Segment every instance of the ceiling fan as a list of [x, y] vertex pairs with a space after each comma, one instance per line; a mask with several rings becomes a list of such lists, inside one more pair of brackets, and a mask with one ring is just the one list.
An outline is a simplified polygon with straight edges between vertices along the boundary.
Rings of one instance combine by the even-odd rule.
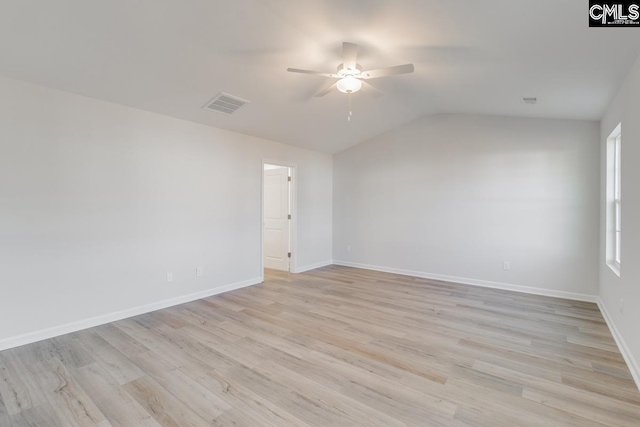
[[355, 93], [364, 88], [364, 91], [368, 92], [374, 96], [379, 96], [383, 93], [373, 86], [366, 82], [366, 80], [414, 72], [414, 64], [408, 64], [373, 70], [363, 71], [361, 66], [357, 63], [358, 45], [351, 43], [343, 42], [343, 63], [337, 66], [337, 73], [328, 73], [292, 68], [287, 69], [288, 72], [316, 75], [329, 78], [338, 79], [336, 82], [316, 93], [315, 97], [321, 97], [326, 95], [336, 88], [342, 93], [351, 94]]

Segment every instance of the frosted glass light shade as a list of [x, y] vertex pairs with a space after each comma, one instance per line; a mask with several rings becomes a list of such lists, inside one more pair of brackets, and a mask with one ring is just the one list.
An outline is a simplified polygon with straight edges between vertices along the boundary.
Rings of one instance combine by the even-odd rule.
[[357, 78], [353, 76], [348, 76], [341, 79], [337, 82], [337, 86], [338, 90], [344, 93], [354, 93], [360, 90], [362, 86], [362, 82]]

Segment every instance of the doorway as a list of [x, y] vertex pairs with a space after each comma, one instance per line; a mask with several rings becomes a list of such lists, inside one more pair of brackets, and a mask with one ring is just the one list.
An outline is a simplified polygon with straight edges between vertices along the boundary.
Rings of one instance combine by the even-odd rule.
[[263, 166], [262, 235], [262, 256], [263, 268], [290, 272], [294, 271], [293, 236], [294, 232], [293, 222], [294, 218], [293, 176], [294, 166], [264, 161]]

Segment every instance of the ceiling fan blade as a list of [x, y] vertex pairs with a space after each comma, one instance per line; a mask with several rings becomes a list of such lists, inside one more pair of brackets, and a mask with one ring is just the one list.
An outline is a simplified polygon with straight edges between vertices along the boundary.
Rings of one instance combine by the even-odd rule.
[[372, 85], [364, 81], [362, 81], [362, 91], [367, 94], [377, 98], [383, 96], [383, 92], [378, 89]]
[[326, 95], [335, 89], [337, 85], [337, 82], [321, 90], [314, 95], [314, 97], [322, 97]]
[[413, 73], [414, 71], [414, 64], [407, 64], [391, 67], [367, 71], [362, 71], [361, 78], [365, 79], [369, 79], [389, 76], [402, 74]]
[[354, 70], [356, 69], [358, 50], [358, 45], [351, 43], [343, 42], [343, 63], [345, 69], [350, 69]]
[[328, 73], [315, 71], [299, 69], [291, 68], [287, 68], [287, 72], [300, 73], [305, 74], [323, 76], [324, 77], [336, 78], [340, 77], [337, 74], [333, 73]]

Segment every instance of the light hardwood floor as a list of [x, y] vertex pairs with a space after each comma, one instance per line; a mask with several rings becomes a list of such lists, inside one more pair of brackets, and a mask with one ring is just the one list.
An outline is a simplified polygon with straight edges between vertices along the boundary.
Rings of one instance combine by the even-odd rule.
[[343, 426], [636, 426], [640, 426], [640, 395], [602, 317], [594, 304], [481, 288], [335, 266], [331, 266], [299, 275], [269, 272], [263, 284], [117, 322], [0, 353], [0, 426], [23, 426]]

